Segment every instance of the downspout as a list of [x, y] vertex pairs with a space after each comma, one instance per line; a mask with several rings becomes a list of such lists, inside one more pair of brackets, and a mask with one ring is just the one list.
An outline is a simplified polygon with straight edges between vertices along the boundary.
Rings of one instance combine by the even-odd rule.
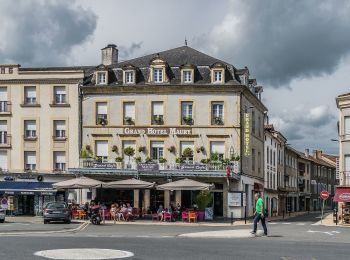
[[83, 134], [82, 129], [83, 131], [82, 120], [83, 116], [82, 105], [83, 95], [81, 87], [82, 87], [82, 83], [80, 82], [78, 86], [79, 105], [78, 111], [79, 115], [79, 134], [78, 139], [79, 157], [80, 160], [80, 152], [82, 148], [82, 136]]

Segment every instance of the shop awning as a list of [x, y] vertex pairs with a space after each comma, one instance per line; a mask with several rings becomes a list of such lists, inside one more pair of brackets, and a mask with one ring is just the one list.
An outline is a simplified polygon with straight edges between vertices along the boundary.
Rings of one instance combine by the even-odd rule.
[[350, 187], [348, 188], [341, 188], [340, 187], [336, 188], [336, 190], [335, 195], [333, 201], [338, 202], [350, 202]]
[[148, 182], [132, 178], [132, 179], [123, 180], [106, 183], [103, 184], [103, 188], [125, 189], [150, 189], [154, 187], [155, 183]]
[[186, 178], [184, 179], [172, 182], [167, 183], [162, 185], [158, 185], [157, 188], [159, 190], [208, 190], [214, 186], [214, 185], [206, 183], [204, 183], [189, 179]]
[[98, 181], [90, 178], [84, 177], [78, 177], [80, 178], [76, 178], [60, 182], [56, 183], [53, 184], [53, 187], [59, 189], [80, 189], [93, 188], [97, 188], [102, 186], [103, 182]]
[[0, 182], [0, 191], [3, 193], [10, 195], [54, 195], [56, 192], [52, 185], [54, 183], [44, 182], [27, 182], [7, 181], [4, 181]]

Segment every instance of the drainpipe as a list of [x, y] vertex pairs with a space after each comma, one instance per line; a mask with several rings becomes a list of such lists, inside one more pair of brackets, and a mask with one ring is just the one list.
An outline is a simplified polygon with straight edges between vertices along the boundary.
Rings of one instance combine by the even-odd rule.
[[83, 115], [82, 106], [83, 95], [82, 90], [81, 88], [83, 84], [80, 82], [78, 86], [79, 105], [78, 111], [79, 117], [79, 133], [78, 140], [79, 156], [80, 159], [80, 152], [82, 148], [82, 137], [83, 133], [82, 132], [83, 128], [82, 123], [82, 119]]

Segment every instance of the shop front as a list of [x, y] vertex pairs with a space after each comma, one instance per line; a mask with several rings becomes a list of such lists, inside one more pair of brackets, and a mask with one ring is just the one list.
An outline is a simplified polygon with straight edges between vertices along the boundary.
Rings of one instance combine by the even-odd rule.
[[9, 181], [0, 182], [0, 197], [4, 197], [7, 198], [8, 204], [8, 214], [13, 215], [41, 215], [43, 207], [50, 201], [60, 200], [64, 201], [64, 193], [58, 193], [52, 188], [52, 183], [44, 182], [31, 182]]

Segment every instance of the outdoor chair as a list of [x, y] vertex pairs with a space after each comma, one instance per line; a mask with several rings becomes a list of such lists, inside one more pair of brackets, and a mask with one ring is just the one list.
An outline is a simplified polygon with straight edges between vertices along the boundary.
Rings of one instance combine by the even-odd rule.
[[160, 219], [160, 215], [159, 217], [158, 213], [152, 213], [152, 221], [156, 220], [157, 221], [161, 220]]
[[188, 220], [190, 223], [192, 219], [194, 221], [192, 222], [197, 222], [197, 216], [196, 212], [189, 212], [188, 215]]
[[181, 217], [182, 221], [187, 221], [189, 216], [188, 217], [188, 213], [186, 212], [182, 212]]
[[164, 221], [170, 221], [171, 223], [172, 219], [172, 214], [167, 212], [165, 212], [164, 215]]

